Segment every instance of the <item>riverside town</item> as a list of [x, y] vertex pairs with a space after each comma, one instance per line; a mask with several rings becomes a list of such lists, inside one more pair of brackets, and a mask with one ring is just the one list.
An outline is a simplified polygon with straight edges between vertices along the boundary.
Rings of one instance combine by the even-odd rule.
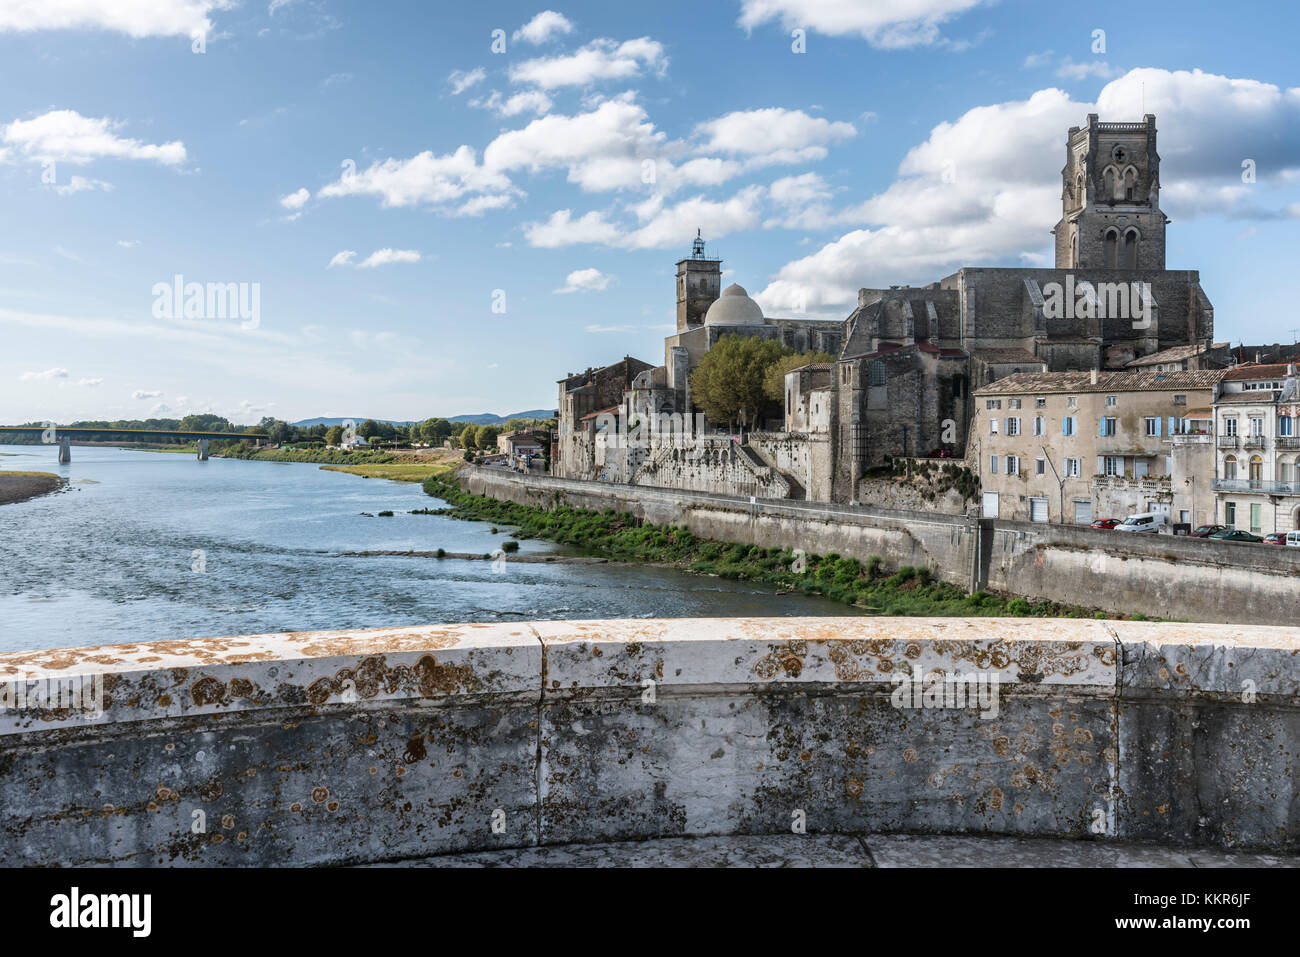
[[[1283, 921], [1282, 875], [1300, 865], [1300, 338], [1292, 263], [1300, 246], [1300, 80], [1291, 46], [1300, 11], [1252, 0], [1231, 10], [1101, 3], [1079, 11], [1025, 0], [724, 0], [653, 5], [200, 0], [0, 0], [0, 185], [9, 226], [0, 242], [0, 874], [13, 873], [12, 914], [31, 933], [188, 941], [220, 912], [314, 914], [360, 899], [418, 915], [445, 889], [405, 875], [428, 870], [622, 869], [856, 868], [892, 908], [945, 894], [947, 920], [988, 920], [956, 869], [990, 869], [1036, 940], [1055, 940], [1060, 894], [1078, 903], [1072, 936], [1193, 928], [1225, 942]], [[257, 933], [292, 945], [298, 922], [272, 921]], [[1232, 867], [1231, 887], [1203, 872]]]

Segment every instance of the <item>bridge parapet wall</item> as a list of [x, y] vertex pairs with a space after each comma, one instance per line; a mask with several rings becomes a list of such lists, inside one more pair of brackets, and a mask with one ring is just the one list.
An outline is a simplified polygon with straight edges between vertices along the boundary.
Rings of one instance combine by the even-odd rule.
[[[105, 705], [100, 715], [33, 705], [3, 710], [0, 731], [0, 864], [254, 865], [359, 863], [482, 849], [682, 835], [788, 833], [800, 821], [809, 833], [962, 833], [1132, 840], [1296, 851], [1300, 846], [1300, 805], [1293, 771], [1300, 740], [1300, 629], [1032, 619], [805, 618], [559, 622], [415, 627], [145, 643], [0, 655], [0, 678], [11, 689], [74, 676], [101, 680]], [[984, 696], [958, 700], [959, 674]]]

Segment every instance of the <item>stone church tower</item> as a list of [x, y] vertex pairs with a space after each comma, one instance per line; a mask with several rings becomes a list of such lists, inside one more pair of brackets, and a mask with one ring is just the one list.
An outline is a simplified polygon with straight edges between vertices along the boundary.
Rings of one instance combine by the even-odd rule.
[[677, 262], [677, 289], [676, 330], [679, 334], [703, 326], [708, 308], [721, 296], [721, 260], [706, 258], [704, 242], [698, 230], [691, 257]]
[[1068, 134], [1066, 164], [1063, 170], [1062, 217], [1054, 230], [1057, 269], [1110, 269], [1165, 270], [1165, 227], [1168, 221], [1159, 208], [1159, 158], [1156, 148], [1155, 115], [1147, 114], [1142, 122], [1101, 123], [1096, 114], [1089, 114], [1086, 128], [1072, 127]]

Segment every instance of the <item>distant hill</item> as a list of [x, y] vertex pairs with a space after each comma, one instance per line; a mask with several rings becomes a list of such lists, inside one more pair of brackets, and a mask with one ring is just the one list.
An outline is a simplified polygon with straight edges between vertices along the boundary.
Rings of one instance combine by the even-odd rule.
[[[479, 425], [499, 425], [516, 418], [533, 419], [548, 419], [554, 417], [556, 409], [535, 409], [503, 416], [499, 416], [488, 413], [455, 415], [447, 417], [448, 421]], [[349, 419], [359, 424], [373, 417], [365, 416], [351, 417], [321, 417], [306, 419], [291, 423], [297, 427], [309, 427], [317, 425], [333, 426], [342, 424]], [[374, 419], [394, 425], [410, 426], [412, 421]]]

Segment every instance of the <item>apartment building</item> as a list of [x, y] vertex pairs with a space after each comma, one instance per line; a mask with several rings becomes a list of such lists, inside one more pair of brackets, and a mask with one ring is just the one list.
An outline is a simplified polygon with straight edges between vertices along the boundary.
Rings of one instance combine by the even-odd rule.
[[[1173, 521], [1200, 524], [1212, 519], [1215, 497], [1209, 481], [1210, 455], [1205, 439], [1211, 431], [1215, 387], [1225, 374], [1222, 370], [1155, 372], [1090, 372], [1018, 373], [976, 390], [967, 461], [982, 479], [984, 517], [1042, 522], [1088, 524], [1097, 518], [1122, 517], [1144, 511], [1165, 511]], [[1178, 461], [1189, 469], [1206, 469], [1198, 483], [1194, 471], [1174, 473]]]
[[1214, 400], [1216, 465], [1213, 482], [1216, 499], [1216, 521], [1257, 534], [1300, 529], [1300, 383], [1297, 379], [1296, 364], [1242, 365], [1226, 372]]

